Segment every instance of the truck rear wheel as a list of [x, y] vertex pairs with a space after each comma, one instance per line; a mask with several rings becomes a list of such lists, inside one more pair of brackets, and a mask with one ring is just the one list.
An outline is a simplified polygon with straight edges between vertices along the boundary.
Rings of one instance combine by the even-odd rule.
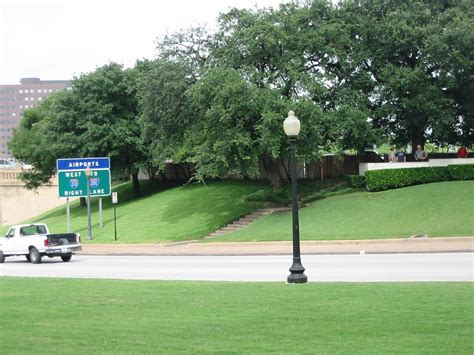
[[31, 260], [29, 253], [28, 255], [25, 255], [26, 258], [29, 263]]
[[31, 246], [29, 255], [31, 263], [37, 264], [41, 263], [42, 256], [41, 255], [37, 249], [34, 247], [32, 247]]
[[65, 262], [69, 262], [71, 260], [72, 256], [70, 253], [69, 255], [65, 255], [61, 256], [61, 259]]

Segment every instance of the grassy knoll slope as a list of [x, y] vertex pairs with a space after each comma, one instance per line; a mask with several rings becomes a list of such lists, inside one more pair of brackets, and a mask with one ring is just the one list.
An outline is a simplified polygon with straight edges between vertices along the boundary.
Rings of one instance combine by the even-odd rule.
[[[199, 184], [189, 184], [185, 186], [163, 190], [161, 186], [144, 183], [142, 187], [145, 196], [138, 199], [133, 199], [130, 184], [123, 184], [113, 189], [118, 192], [117, 220], [118, 243], [127, 243], [177, 241], [202, 237], [231, 221], [256, 209], [260, 206], [260, 202], [251, 203], [244, 201], [244, 196], [266, 186], [256, 182], [232, 181], [211, 182], [206, 186]], [[93, 238], [92, 243], [114, 243], [114, 219], [111, 198], [103, 198], [104, 204], [103, 218], [104, 228], [99, 228], [98, 211], [98, 198], [92, 198], [92, 230]], [[30, 221], [35, 221], [47, 223], [52, 232], [66, 232], [66, 214], [65, 207], [61, 207], [36, 218]], [[87, 242], [87, 208], [82, 208], [77, 201], [71, 204], [71, 218], [72, 230], [81, 233], [83, 243]]]
[[272, 283], [149, 282], [143, 281], [67, 280], [62, 279], [0, 278], [0, 342], [3, 353], [65, 353], [104, 354], [131, 353], [135, 354], [154, 353], [198, 354], [209, 353], [295, 353], [399, 354], [412, 353], [435, 354], [457, 353], [470, 354], [474, 353], [473, 338], [474, 305], [472, 298], [474, 287], [472, 283], [389, 283], [345, 284], [315, 283], [298, 286]]
[[[428, 234], [432, 236], [474, 236], [474, 181], [458, 181], [428, 184], [375, 193], [359, 192], [338, 196], [331, 197], [311, 203], [310, 207], [300, 209], [300, 233], [303, 240], [370, 239], [408, 237], [417, 234]], [[290, 240], [292, 228], [291, 213], [275, 214], [260, 219], [243, 229], [220, 238], [219, 241], [252, 241], [275, 240]]]

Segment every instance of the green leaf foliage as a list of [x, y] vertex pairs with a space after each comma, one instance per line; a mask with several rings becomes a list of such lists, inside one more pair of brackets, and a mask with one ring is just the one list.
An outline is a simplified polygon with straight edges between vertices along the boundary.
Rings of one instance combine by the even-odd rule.
[[409, 186], [428, 183], [436, 182], [460, 180], [474, 180], [474, 164], [466, 164], [464, 165], [450, 165], [446, 167], [428, 167], [397, 169], [388, 169], [367, 171], [365, 175], [367, 183], [367, 187], [369, 191], [380, 191]]
[[120, 65], [112, 63], [97, 69], [91, 73], [82, 75], [73, 81], [72, 90], [60, 92], [51, 96], [40, 105], [26, 112], [19, 129], [12, 139], [11, 148], [15, 157], [33, 165], [34, 169], [22, 175], [28, 187], [34, 188], [48, 181], [55, 171], [56, 159], [78, 157], [110, 157], [113, 171], [119, 173], [128, 178], [132, 174], [137, 174], [139, 169], [147, 164], [148, 154], [141, 139], [141, 129], [138, 119], [138, 107], [136, 91], [136, 74], [134, 70], [124, 70]]
[[450, 176], [452, 180], [474, 180], [474, 164], [460, 164], [456, 165], [449, 165], [448, 167], [448, 171]]
[[347, 175], [346, 177], [348, 186], [355, 188], [365, 188], [367, 183], [366, 178], [365, 176], [355, 175]]
[[220, 15], [215, 33], [198, 26], [162, 36], [157, 43], [158, 55], [155, 61], [139, 61], [133, 70], [111, 63], [74, 79], [72, 90], [54, 95], [34, 109], [27, 112], [10, 145], [15, 157], [34, 164], [35, 169], [24, 176], [30, 187], [46, 182], [53, 172], [55, 158], [63, 157], [111, 156], [114, 175], [136, 176], [139, 169], [163, 172], [166, 162], [189, 164], [189, 174], [199, 180], [211, 177], [246, 176], [265, 176], [276, 189], [288, 174], [289, 142], [282, 129], [282, 122], [291, 109], [300, 118], [302, 130], [298, 138], [297, 159], [309, 163], [319, 160], [323, 151], [358, 150], [380, 143], [424, 145], [428, 141], [443, 145], [461, 143], [468, 146], [474, 142], [474, 8], [472, 0], [444, 1], [410, 0], [342, 0], [337, 4], [327, 0], [289, 2], [276, 8], [232, 9]]
[[140, 110], [140, 120], [142, 136], [151, 157], [151, 164], [159, 170], [163, 170], [165, 162], [170, 159], [177, 163], [184, 162], [188, 157], [187, 152], [183, 149], [185, 136], [191, 122], [195, 119], [194, 114], [190, 109], [190, 103], [185, 93], [196, 81], [192, 69], [185, 63], [157, 60], [159, 61], [138, 63], [136, 67], [139, 73], [138, 93]]

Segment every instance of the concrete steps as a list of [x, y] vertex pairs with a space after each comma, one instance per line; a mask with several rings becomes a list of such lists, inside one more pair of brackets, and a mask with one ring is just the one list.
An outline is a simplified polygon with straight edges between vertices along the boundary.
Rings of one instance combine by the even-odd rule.
[[224, 235], [228, 234], [241, 229], [245, 227], [251, 223], [255, 220], [263, 216], [269, 215], [276, 212], [284, 212], [291, 211], [291, 207], [280, 207], [276, 208], [271, 208], [261, 209], [253, 212], [237, 220], [232, 223], [225, 226], [211, 233], [205, 237], [206, 239], [211, 238], [217, 238]]

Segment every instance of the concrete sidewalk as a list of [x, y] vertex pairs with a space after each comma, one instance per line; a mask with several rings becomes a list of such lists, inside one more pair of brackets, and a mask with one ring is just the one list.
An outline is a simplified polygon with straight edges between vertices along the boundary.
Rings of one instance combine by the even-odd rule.
[[[292, 255], [292, 241], [274, 242], [255, 242], [203, 243], [191, 241], [187, 242], [164, 244], [85, 244], [80, 254], [99, 255], [180, 255]], [[420, 238], [400, 239], [366, 240], [320, 241], [301, 241], [301, 254], [349, 254], [372, 253], [417, 253], [440, 252], [474, 252], [474, 237], [450, 237], [448, 238]]]

